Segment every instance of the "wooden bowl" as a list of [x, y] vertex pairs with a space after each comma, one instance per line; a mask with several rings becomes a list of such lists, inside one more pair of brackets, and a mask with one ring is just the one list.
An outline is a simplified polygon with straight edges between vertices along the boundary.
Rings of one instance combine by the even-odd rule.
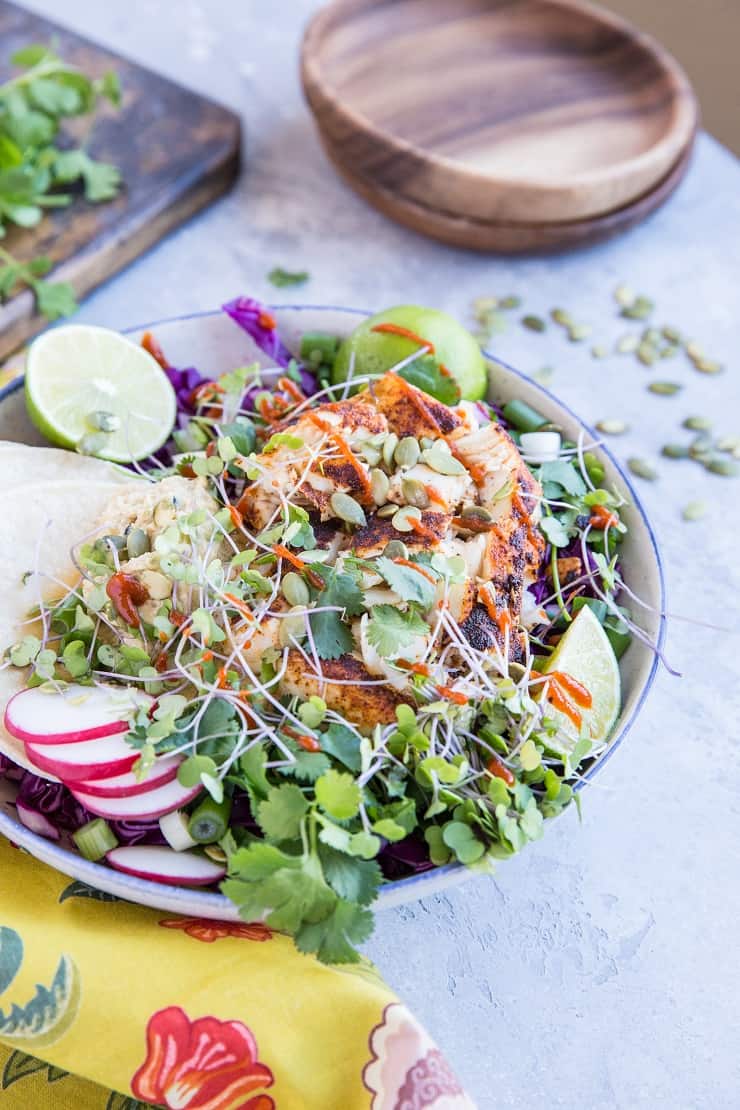
[[407, 202], [476, 220], [533, 224], [581, 220], [616, 210], [651, 191], [668, 174], [689, 145], [697, 123], [697, 105], [688, 79], [673, 58], [658, 44], [616, 16], [577, 0], [335, 0], [310, 21], [302, 47], [303, 88], [324, 140], [341, 155], [344, 168]]
[[641, 222], [667, 200], [682, 180], [690, 163], [693, 146], [693, 140], [666, 176], [655, 188], [623, 207], [588, 219], [545, 223], [526, 223], [482, 221], [459, 216], [414, 202], [352, 173], [342, 161], [342, 156], [323, 139], [324, 149], [337, 170], [352, 189], [383, 214], [421, 234], [447, 244], [486, 253], [514, 254], [549, 253], [590, 245], [613, 237]]

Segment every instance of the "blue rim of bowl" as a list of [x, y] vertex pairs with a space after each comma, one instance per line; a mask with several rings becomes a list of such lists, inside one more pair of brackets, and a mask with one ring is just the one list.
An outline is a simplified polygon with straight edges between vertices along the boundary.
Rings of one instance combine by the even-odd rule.
[[[581, 776], [574, 789], [579, 790], [597, 774], [620, 746], [639, 715], [655, 679], [666, 634], [664, 567], [654, 530], [640, 499], [628, 475], [607, 446], [600, 444], [599, 449], [609, 460], [626, 488], [647, 532], [656, 562], [660, 591], [660, 615], [657, 642], [651, 667], [633, 711], [606, 749]], [[229, 903], [224, 895], [202, 892], [192, 888], [180, 888], [157, 883], [116, 872], [116, 886], [132, 890], [132, 901], [136, 901], [135, 893], [145, 888], [154, 899], [164, 888], [172, 908], [180, 899], [191, 909], [196, 901], [211, 910]], [[417, 892], [427, 884], [433, 883], [464, 869], [459, 863], [438, 867], [384, 885], [381, 890], [378, 908], [382, 908], [383, 892], [387, 897], [399, 895], [412, 888]], [[546, 388], [484, 349], [483, 353], [486, 358], [534, 389], [564, 411], [595, 440], [598, 434], [567, 405]], [[60, 864], [68, 864], [70, 852], [24, 828], [0, 811], [0, 831], [12, 841], [22, 828], [24, 840], [41, 843], [47, 858], [59, 857]], [[123, 329], [122, 334], [129, 335], [161, 326], [223, 315], [220, 309], [195, 312], [175, 317], [167, 317]], [[371, 315], [367, 310], [333, 305], [309, 305], [276, 304], [268, 306], [275, 311], [329, 311], [364, 317]], [[110, 875], [111, 869], [78, 857], [75, 862], [75, 872], [89, 874], [89, 886], [99, 886], [98, 875]], [[0, 389], [0, 403], [23, 386], [24, 376], [20, 375]], [[468, 874], [471, 878], [476, 872], [468, 868]], [[65, 865], [57, 869], [67, 874]]]

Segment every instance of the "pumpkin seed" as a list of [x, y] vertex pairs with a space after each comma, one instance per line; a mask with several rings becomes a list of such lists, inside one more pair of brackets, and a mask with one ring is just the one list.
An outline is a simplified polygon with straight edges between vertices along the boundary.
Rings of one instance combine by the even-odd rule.
[[109, 549], [115, 548], [115, 550], [120, 552], [127, 547], [127, 540], [123, 535], [108, 534], [102, 537], [102, 543]]
[[425, 450], [433, 446], [435, 442], [433, 438], [426, 436], [422, 436], [419, 440], [420, 447]]
[[150, 550], [150, 542], [147, 534], [142, 528], [137, 528], [130, 531], [126, 538], [126, 547], [129, 558], [133, 559], [144, 554]]
[[383, 556], [393, 559], [398, 558], [408, 559], [408, 550], [405, 544], [401, 540], [393, 539], [388, 542], [383, 550]]
[[360, 449], [360, 453], [368, 466], [375, 467], [377, 466], [381, 459], [381, 454], [380, 450], [373, 446], [365, 443]]
[[679, 350], [678, 345], [666, 345], [660, 349], [659, 354], [661, 359], [671, 358], [676, 356]]
[[536, 371], [532, 375], [532, 379], [540, 384], [546, 385], [552, 380], [554, 373], [554, 368], [549, 366], [545, 366]]
[[607, 357], [609, 353], [607, 348], [602, 345], [596, 345], [591, 348], [591, 354], [593, 358], [598, 359], [603, 359]]
[[528, 329], [540, 333], [546, 331], [546, 322], [541, 317], [534, 315], [525, 315], [521, 320], [522, 325]]
[[647, 388], [651, 392], [658, 395], [667, 396], [671, 396], [677, 394], [683, 387], [678, 383], [667, 381], [656, 381], [650, 383]]
[[453, 476], [466, 473], [466, 469], [463, 463], [454, 457], [449, 450], [438, 441], [434, 446], [424, 451], [421, 456], [421, 461], [437, 473], [447, 476]]
[[658, 472], [646, 461], [637, 457], [632, 457], [627, 460], [628, 468], [633, 474], [646, 480], [653, 481], [658, 478]]
[[661, 454], [665, 457], [675, 459], [680, 459], [689, 458], [690, 456], [689, 448], [683, 445], [677, 444], [665, 444], [661, 450]]
[[653, 327], [647, 327], [642, 334], [642, 340], [650, 345], [655, 346], [659, 345], [661, 342], [661, 334], [659, 330]]
[[553, 321], [566, 327], [570, 327], [574, 325], [574, 321], [570, 315], [566, 310], [559, 308], [555, 308], [551, 310], [550, 315]]
[[281, 584], [281, 593], [290, 606], [301, 606], [305, 607], [310, 602], [310, 594], [306, 581], [297, 573], [291, 570], [283, 578]]
[[621, 315], [626, 318], [631, 319], [643, 320], [648, 318], [654, 309], [654, 302], [649, 298], [639, 295], [632, 303], [622, 308]]
[[331, 509], [336, 517], [348, 523], [363, 526], [367, 523], [365, 514], [362, 508], [356, 500], [349, 495], [341, 491], [337, 491], [331, 495], [330, 501]]
[[493, 520], [493, 516], [488, 510], [481, 506], [475, 505], [467, 505], [462, 508], [461, 517], [467, 519], [473, 519], [489, 523]]
[[719, 451], [730, 453], [735, 452], [740, 446], [740, 437], [732, 436], [725, 436], [717, 440], [716, 446]]
[[377, 468], [370, 471], [371, 492], [374, 500], [377, 505], [383, 505], [387, 500], [390, 484], [389, 479], [385, 472]]
[[711, 429], [712, 423], [709, 419], [698, 416], [689, 416], [682, 422], [682, 426], [688, 430], [701, 431], [707, 431]]
[[595, 425], [596, 429], [603, 434], [610, 435], [620, 435], [626, 433], [629, 429], [629, 425], [624, 421], [615, 419], [599, 420]]
[[654, 347], [642, 341], [637, 348], [637, 358], [642, 364], [649, 367], [655, 364], [657, 353]]
[[421, 513], [420, 509], [414, 506], [404, 506], [396, 511], [393, 516], [391, 523], [396, 530], [402, 532], [409, 532], [413, 531], [412, 520], [421, 521]]
[[713, 473], [723, 476], [733, 477], [740, 474], [740, 465], [736, 462], [727, 459], [719, 458], [708, 458], [704, 464], [706, 469]]
[[617, 352], [625, 354], [634, 353], [638, 348], [640, 344], [639, 337], [635, 334], [625, 334], [617, 341], [616, 348]]
[[377, 509], [376, 516], [379, 518], [386, 518], [394, 515], [398, 508], [398, 506], [394, 503], [388, 503]]
[[617, 303], [622, 307], [627, 307], [633, 304], [636, 298], [636, 294], [630, 287], [625, 284], [621, 284], [614, 290], [614, 297]]
[[689, 456], [700, 461], [704, 461], [710, 457], [713, 449], [712, 438], [704, 433], [696, 437], [688, 447]]
[[401, 439], [395, 449], [393, 458], [397, 467], [412, 467], [418, 462], [420, 454], [420, 448], [417, 440], [414, 437], [408, 436]]
[[707, 503], [700, 501], [691, 501], [682, 509], [682, 516], [683, 520], [689, 522], [698, 520], [705, 516], [708, 509]]
[[477, 318], [490, 312], [500, 306], [498, 297], [484, 296], [475, 298], [472, 302], [472, 308], [474, 313]]
[[218, 863], [226, 863], [227, 859], [225, 851], [218, 844], [208, 844], [203, 847], [203, 851], [209, 858]]
[[590, 325], [582, 324], [580, 325], [573, 325], [568, 330], [568, 337], [571, 342], [579, 342], [590, 336], [593, 330]]
[[691, 360], [695, 361], [703, 359], [705, 356], [703, 349], [694, 341], [687, 342], [685, 347], [686, 353]]
[[696, 359], [693, 363], [696, 370], [702, 373], [709, 374], [716, 374], [722, 372], [723, 368], [722, 364], [716, 361], [704, 359]]
[[299, 641], [305, 640], [306, 636], [305, 610], [298, 607], [292, 607], [288, 614], [281, 619], [278, 636], [281, 648], [290, 646], [292, 639]]
[[399, 438], [394, 432], [390, 432], [382, 446], [382, 458], [385, 465], [389, 470], [392, 467], [394, 454], [397, 444], [398, 446]]
[[500, 299], [500, 307], [507, 310], [512, 310], [521, 307], [522, 301], [521, 297], [514, 295], [510, 295]]
[[404, 477], [402, 481], [402, 493], [405, 501], [408, 505], [412, 505], [422, 509], [428, 508], [430, 503], [430, 498], [422, 482], [416, 479]]
[[679, 345], [684, 341], [679, 330], [669, 325], [664, 325], [661, 329], [661, 334], [669, 343]]

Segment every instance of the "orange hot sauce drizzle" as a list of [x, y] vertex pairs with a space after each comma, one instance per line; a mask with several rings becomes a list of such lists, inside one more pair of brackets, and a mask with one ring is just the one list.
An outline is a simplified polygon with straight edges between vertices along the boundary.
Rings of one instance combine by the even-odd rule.
[[395, 374], [395, 376], [422, 417], [441, 433], [442, 429], [433, 412], [424, 401], [420, 392], [400, 375], [394, 371], [390, 371]]
[[437, 536], [434, 530], [423, 524], [423, 522], [412, 517], [408, 517], [408, 522], [411, 526], [413, 531], [419, 536], [431, 539], [436, 540]]
[[515, 780], [512, 772], [496, 756], [492, 756], [488, 761], [486, 765], [487, 771], [493, 776], [499, 778], [509, 786], [513, 785]]
[[106, 594], [110, 599], [119, 615], [128, 625], [139, 628], [141, 621], [136, 607], [143, 604], [149, 599], [149, 593], [145, 586], [134, 576], [121, 572], [117, 572], [111, 576], [106, 585]]
[[159, 343], [155, 337], [151, 332], [147, 331], [142, 337], [141, 342], [141, 347], [151, 355], [163, 369], [167, 369], [169, 364]]
[[616, 526], [619, 522], [619, 517], [614, 513], [609, 511], [602, 505], [596, 505], [592, 507], [589, 523], [592, 527], [599, 530], [603, 530], [611, 526]]
[[279, 557], [284, 559], [292, 565], [298, 571], [305, 572], [308, 580], [316, 589], [324, 589], [324, 580], [302, 560], [282, 544], [275, 544], [272, 548], [273, 553]]
[[418, 564], [408, 559], [400, 557], [396, 557], [392, 561], [397, 564], [406, 566], [416, 571], [426, 578], [431, 584], [436, 584], [436, 580], [432, 574], [431, 574]]
[[305, 396], [297, 384], [287, 377], [280, 377], [277, 382], [278, 388], [289, 395], [296, 403], [301, 403], [306, 400]]
[[425, 484], [424, 489], [431, 502], [438, 504], [446, 511], [449, 507], [447, 502], [431, 484]]
[[353, 467], [361, 482], [365, 496], [372, 498], [372, 485], [368, 475], [363, 467], [344, 438], [332, 426], [315, 413], [310, 412], [306, 414], [314, 425], [327, 435], [339, 450], [343, 458]]
[[372, 331], [378, 333], [391, 334], [409, 339], [428, 349], [430, 354], [435, 354], [435, 349], [434, 344], [430, 341], [425, 339], [412, 330], [390, 322], [380, 323], [373, 326]]
[[547, 677], [554, 681], [575, 703], [583, 708], [591, 708], [593, 703], [592, 695], [587, 688], [570, 675], [564, 672], [556, 671], [548, 673]]

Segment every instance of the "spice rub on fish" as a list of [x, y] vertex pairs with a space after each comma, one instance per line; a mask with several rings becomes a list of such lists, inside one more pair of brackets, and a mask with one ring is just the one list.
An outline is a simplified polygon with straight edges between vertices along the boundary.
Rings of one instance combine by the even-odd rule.
[[[473, 405], [448, 408], [390, 371], [351, 399], [305, 407], [272, 428], [262, 451], [249, 459], [254, 478], [237, 503], [250, 536], [289, 518], [293, 506], [305, 511], [313, 529], [313, 551], [282, 553], [279, 574], [303, 574], [314, 589], [300, 589], [305, 604], [288, 606], [278, 597], [250, 631], [249, 658], [253, 667], [270, 651], [282, 654], [277, 685], [281, 693], [302, 698], [316, 695], [363, 732], [393, 720], [397, 705], [424, 697], [418, 676], [433, 672], [437, 689], [447, 690], [470, 669], [466, 650], [497, 660], [520, 660], [526, 651], [528, 614], [537, 607], [527, 591], [538, 577], [545, 542], [539, 529], [541, 490], [508, 433], [497, 423], [484, 423]], [[327, 649], [312, 609], [345, 624]]]

